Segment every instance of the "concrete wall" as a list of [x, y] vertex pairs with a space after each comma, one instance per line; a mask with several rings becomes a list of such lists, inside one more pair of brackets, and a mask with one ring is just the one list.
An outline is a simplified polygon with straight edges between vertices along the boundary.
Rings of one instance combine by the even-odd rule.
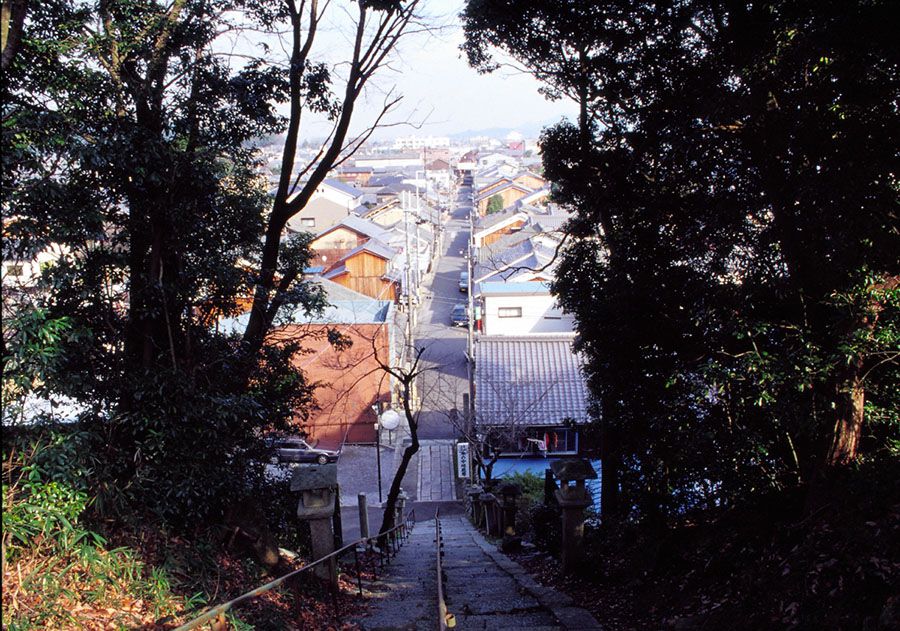
[[[291, 230], [318, 233], [340, 223], [349, 213], [347, 207], [322, 196], [312, 200], [296, 215], [290, 219], [287, 225]], [[305, 220], [312, 220], [315, 225], [309, 225]]]
[[336, 189], [326, 184], [322, 184], [317, 188], [313, 199], [322, 198], [339, 205], [348, 211], [358, 206], [361, 202], [362, 196], [362, 192], [355, 198], [344, 192]]
[[[483, 332], [487, 335], [503, 335], [508, 336], [528, 334], [570, 332], [574, 330], [574, 319], [571, 315], [563, 314], [560, 308], [554, 306], [555, 298], [548, 294], [534, 295], [484, 296], [483, 321]], [[509, 315], [511, 309], [521, 308], [521, 317], [500, 317], [503, 309]]]

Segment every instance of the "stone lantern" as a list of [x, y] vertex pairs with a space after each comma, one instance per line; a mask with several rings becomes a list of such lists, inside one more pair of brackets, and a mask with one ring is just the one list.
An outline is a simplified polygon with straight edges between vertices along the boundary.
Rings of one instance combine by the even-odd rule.
[[478, 496], [479, 502], [483, 510], [485, 521], [484, 525], [486, 533], [490, 536], [502, 536], [497, 513], [496, 496], [490, 492], [483, 492]]
[[[300, 465], [295, 468], [290, 485], [290, 491], [300, 491], [301, 495], [297, 510], [297, 517], [302, 521], [308, 521], [310, 525], [312, 552], [314, 559], [323, 558], [334, 551], [334, 534], [332, 526], [332, 519], [335, 509], [337, 485], [337, 464], [326, 464], [324, 465]], [[337, 583], [337, 566], [333, 559], [332, 562], [320, 564], [314, 568], [316, 575], [326, 580]]]
[[472, 517], [474, 525], [479, 529], [482, 525], [482, 513], [481, 509], [480, 496], [483, 492], [483, 488], [479, 485], [475, 484], [466, 487], [466, 493], [472, 508]]
[[515, 528], [515, 522], [517, 506], [517, 499], [521, 494], [521, 488], [517, 484], [510, 482], [503, 482], [497, 489], [497, 494], [501, 517], [499, 521], [503, 540], [501, 545], [504, 552], [508, 552], [516, 550], [521, 547], [521, 539], [516, 535]]
[[584, 510], [593, 502], [585, 486], [585, 481], [589, 479], [597, 479], [597, 474], [586, 459], [563, 459], [551, 463], [551, 468], [555, 477], [560, 481], [561, 487], [555, 491], [555, 497], [562, 511], [562, 526], [561, 559], [563, 572], [569, 574], [575, 570], [580, 559], [579, 553], [583, 537], [584, 525]]

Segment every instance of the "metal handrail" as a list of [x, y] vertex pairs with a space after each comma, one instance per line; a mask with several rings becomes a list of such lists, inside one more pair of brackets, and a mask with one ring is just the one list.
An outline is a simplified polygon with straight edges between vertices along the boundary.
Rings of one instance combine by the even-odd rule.
[[[330, 560], [339, 558], [349, 550], [353, 549], [356, 559], [357, 583], [360, 597], [362, 593], [361, 572], [358, 556], [358, 547], [361, 543], [368, 549], [374, 549], [373, 542], [387, 538], [388, 547], [387, 552], [389, 560], [391, 553], [396, 554], [402, 544], [402, 539], [398, 544], [397, 539], [398, 534], [403, 540], [408, 537], [415, 524], [415, 509], [411, 509], [401, 522], [385, 532], [365, 538], [361, 538], [311, 563], [305, 565], [259, 587], [211, 609], [200, 616], [181, 626], [177, 627], [175, 631], [187, 631], [212, 620], [223, 614], [236, 606], [254, 598], [280, 585], [290, 578], [300, 574]], [[380, 560], [383, 568], [385, 549], [379, 546]], [[336, 600], [335, 585], [331, 593], [335, 599], [333, 605], [337, 606]]]
[[456, 626], [456, 622], [454, 614], [448, 612], [445, 600], [443, 587], [444, 577], [442, 565], [443, 549], [443, 544], [440, 523], [440, 506], [435, 510], [435, 540], [437, 553], [436, 558], [437, 593], [438, 611], [438, 630], [443, 631]]

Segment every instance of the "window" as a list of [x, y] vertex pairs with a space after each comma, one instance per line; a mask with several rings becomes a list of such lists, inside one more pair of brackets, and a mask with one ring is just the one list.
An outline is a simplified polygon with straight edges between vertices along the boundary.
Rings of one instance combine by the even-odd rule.
[[24, 272], [23, 265], [19, 264], [8, 264], [6, 267], [6, 274], [13, 277], [18, 277], [22, 276]]
[[578, 434], [576, 428], [554, 427], [542, 428], [538, 427], [529, 429], [518, 441], [520, 452], [526, 452], [536, 454], [540, 453], [544, 449], [549, 454], [578, 453]]
[[315, 227], [316, 223], [315, 218], [301, 218], [300, 221], [301, 225], [305, 227]]
[[522, 317], [522, 307], [499, 307], [498, 310], [498, 318], [518, 318]]

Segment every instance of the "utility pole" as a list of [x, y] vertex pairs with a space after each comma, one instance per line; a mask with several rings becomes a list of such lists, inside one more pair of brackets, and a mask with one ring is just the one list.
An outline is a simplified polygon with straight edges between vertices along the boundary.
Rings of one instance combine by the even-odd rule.
[[418, 299], [421, 280], [420, 257], [419, 227], [422, 220], [421, 217], [421, 206], [417, 187], [416, 204], [415, 239], [415, 260], [416, 296]]
[[408, 205], [408, 195], [405, 191], [401, 191], [401, 202], [403, 210], [404, 222], [405, 244], [404, 286], [405, 298], [407, 313], [407, 352], [412, 348], [413, 344], [412, 334], [413, 322], [413, 312], [410, 291], [410, 241], [409, 228]]
[[475, 387], [474, 378], [475, 361], [474, 352], [474, 329], [475, 315], [473, 289], [475, 285], [474, 278], [474, 258], [476, 250], [474, 240], [474, 216], [475, 208], [472, 206], [469, 215], [469, 223], [470, 233], [468, 241], [468, 254], [467, 258], [468, 282], [467, 295], [468, 293], [468, 328], [467, 351], [469, 359], [469, 402], [470, 406], [469, 415], [469, 419], [474, 418]]

